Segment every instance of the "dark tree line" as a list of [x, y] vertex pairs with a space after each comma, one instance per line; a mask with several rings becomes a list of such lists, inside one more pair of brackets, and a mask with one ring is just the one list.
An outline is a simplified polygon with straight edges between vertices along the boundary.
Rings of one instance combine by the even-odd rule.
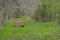
[[35, 14], [34, 14], [36, 22], [37, 21], [46, 22], [50, 21], [48, 22], [55, 22], [60, 24], [60, 1], [52, 0], [42, 0], [41, 3], [38, 3], [38, 9], [37, 9]]

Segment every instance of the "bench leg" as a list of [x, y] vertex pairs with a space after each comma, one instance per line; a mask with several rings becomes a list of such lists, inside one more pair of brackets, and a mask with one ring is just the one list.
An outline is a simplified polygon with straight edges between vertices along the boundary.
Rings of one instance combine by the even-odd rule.
[[23, 27], [24, 27], [24, 25], [20, 26]]

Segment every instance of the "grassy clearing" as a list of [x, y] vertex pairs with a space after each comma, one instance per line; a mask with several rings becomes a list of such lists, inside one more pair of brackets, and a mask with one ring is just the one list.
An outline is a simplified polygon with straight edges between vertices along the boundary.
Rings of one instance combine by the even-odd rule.
[[25, 22], [25, 27], [24, 28], [18, 27], [14, 27], [10, 24], [13, 24], [11, 23], [17, 20], [11, 20], [13, 21], [10, 20], [6, 22], [4, 27], [1, 27], [0, 30], [0, 40], [60, 40], [60, 25], [53, 25], [53, 24], [48, 22], [46, 23], [41, 23], [40, 21], [40, 23], [32, 21], [32, 20], [25, 21], [24, 24]]

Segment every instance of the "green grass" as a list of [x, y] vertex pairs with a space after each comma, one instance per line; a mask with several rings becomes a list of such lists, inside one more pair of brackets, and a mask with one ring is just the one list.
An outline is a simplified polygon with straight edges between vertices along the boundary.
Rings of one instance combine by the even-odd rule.
[[12, 20], [10, 20], [6, 22], [4, 27], [1, 27], [0, 30], [0, 40], [60, 40], [60, 25], [53, 24], [48, 22], [46, 23], [44, 23], [40, 22], [40, 23], [32, 21], [33, 20], [26, 21], [24, 22], [25, 26], [23, 28], [21, 27], [14, 27], [12, 26], [12, 22], [14, 22], [14, 20], [10, 21]]

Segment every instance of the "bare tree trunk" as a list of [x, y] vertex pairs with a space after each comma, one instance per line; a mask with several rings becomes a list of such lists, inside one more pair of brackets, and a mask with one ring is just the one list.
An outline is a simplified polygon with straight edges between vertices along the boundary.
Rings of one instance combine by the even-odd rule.
[[[4, 25], [6, 13], [2, 13], [2, 19], [0, 23], [0, 26], [3, 26]], [[5, 8], [5, 0], [2, 0], [2, 8]]]
[[4, 26], [5, 21], [6, 13], [3, 13], [2, 16], [2, 20], [0, 24], [0, 26]]

